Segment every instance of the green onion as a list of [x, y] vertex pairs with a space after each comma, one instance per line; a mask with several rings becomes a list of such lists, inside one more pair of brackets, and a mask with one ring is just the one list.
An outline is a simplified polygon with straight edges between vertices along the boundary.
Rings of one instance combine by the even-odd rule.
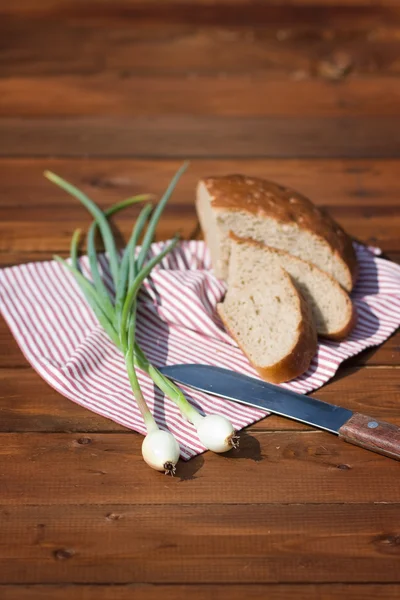
[[[155, 229], [163, 209], [179, 178], [186, 168], [186, 163], [175, 175], [149, 221], [138, 257], [135, 257], [136, 246], [150, 214], [151, 206], [145, 206], [140, 213], [122, 257], [119, 264], [113, 234], [106, 217], [138, 200], [130, 199], [115, 205], [103, 213], [96, 205], [78, 190], [53, 174], [47, 176], [79, 199], [95, 218], [95, 222], [90, 227], [88, 238], [88, 254], [93, 284], [85, 278], [79, 270], [78, 249], [80, 234], [79, 229], [74, 233], [71, 243], [71, 265], [56, 257], [74, 276], [102, 326], [115, 344], [123, 353], [129, 379], [134, 396], [145, 423], [148, 432], [142, 446], [142, 453], [145, 461], [155, 469], [173, 473], [179, 456], [179, 447], [175, 439], [170, 433], [160, 430], [143, 397], [136, 373], [135, 366], [147, 373], [153, 381], [179, 408], [183, 416], [195, 425], [200, 439], [206, 447], [216, 452], [224, 452], [237, 445], [237, 438], [233, 427], [229, 420], [220, 415], [211, 415], [203, 416], [189, 403], [180, 389], [149, 362], [135, 340], [137, 295], [144, 280], [155, 266], [174, 248], [178, 240], [177, 236], [158, 254], [145, 264], [147, 254], [154, 237]], [[109, 255], [110, 265], [116, 292], [114, 304], [107, 291], [99, 273], [94, 240], [96, 225], [100, 228], [106, 250]]]
[[[58, 256], [54, 258], [71, 272], [99, 321], [110, 338], [124, 354], [127, 371], [133, 394], [148, 431], [142, 446], [142, 453], [145, 461], [153, 468], [173, 474], [179, 457], [179, 446], [172, 434], [160, 430], [144, 399], [135, 370], [135, 328], [136, 298], [141, 285], [152, 269], [176, 244], [179, 239], [175, 238], [159, 254], [139, 269], [135, 257], [136, 245], [151, 211], [151, 206], [146, 206], [141, 212], [133, 230], [120, 265], [113, 236], [107, 217], [117, 211], [149, 196], [131, 199], [115, 205], [104, 213], [85, 195], [76, 188], [53, 173], [45, 172], [46, 177], [79, 199], [94, 217], [95, 221], [89, 230], [88, 243], [88, 256], [93, 283], [86, 279], [79, 269], [78, 254], [80, 231], [75, 231], [71, 241], [71, 265]], [[105, 248], [109, 255], [110, 267], [118, 300], [113, 304], [98, 270], [97, 256], [94, 241], [96, 225], [100, 228]], [[156, 218], [151, 218], [151, 237], [146, 233], [148, 241], [153, 238], [155, 226], [162, 211], [156, 210]], [[164, 205], [178, 179], [176, 176], [174, 182], [168, 189], [168, 197], [164, 196], [162, 200]]]

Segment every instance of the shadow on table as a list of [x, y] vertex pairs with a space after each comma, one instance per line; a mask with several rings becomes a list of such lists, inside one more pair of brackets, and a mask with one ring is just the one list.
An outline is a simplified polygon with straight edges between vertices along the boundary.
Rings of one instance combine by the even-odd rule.
[[[249, 459], [255, 462], [259, 462], [265, 458], [262, 454], [260, 444], [257, 438], [251, 436], [245, 431], [241, 431], [239, 447], [220, 455], [221, 460], [228, 459], [238, 460], [243, 459]], [[176, 475], [181, 481], [187, 481], [196, 479], [196, 473], [200, 470], [204, 463], [204, 454], [195, 457], [184, 463], [180, 463]]]
[[185, 462], [181, 461], [178, 465], [176, 476], [181, 482], [193, 480], [197, 478], [196, 473], [201, 469], [204, 464], [204, 457], [202, 453]]
[[249, 435], [249, 433], [242, 429], [239, 433], [239, 447], [231, 450], [223, 455], [225, 458], [238, 460], [239, 459], [249, 459], [255, 462], [259, 462], [265, 458], [262, 454], [260, 444], [257, 438], [253, 436]]

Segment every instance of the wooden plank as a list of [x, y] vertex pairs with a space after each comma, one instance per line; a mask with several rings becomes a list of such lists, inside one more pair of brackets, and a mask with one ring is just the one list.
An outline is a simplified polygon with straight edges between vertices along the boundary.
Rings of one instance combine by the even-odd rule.
[[[393, 207], [386, 207], [381, 205], [376, 207], [370, 207], [362, 208], [357, 206], [343, 207], [330, 207], [329, 212], [334, 219], [341, 223], [347, 232], [353, 237], [363, 243], [379, 247], [384, 251], [394, 249], [398, 249], [399, 239], [399, 226], [397, 221], [400, 216], [399, 210]], [[396, 226], [391, 226], [391, 222]]]
[[[0, 268], [5, 268], [29, 262], [33, 262], [51, 260], [52, 260], [53, 254], [55, 253], [50, 250], [46, 251], [31, 251], [25, 252], [23, 250], [19, 251], [5, 251], [0, 253]], [[2, 334], [1, 331], [1, 324], [0, 327], [0, 338]]]
[[330, 433], [290, 431], [286, 432], [254, 432], [242, 435], [240, 450], [224, 456], [207, 453], [180, 464], [175, 478], [168, 478], [161, 474], [150, 470], [141, 457], [142, 436], [134, 433], [71, 434], [33, 433], [0, 433], [0, 471], [1, 503], [11, 507], [28, 503], [46, 506], [94, 503], [100, 505], [117, 503], [142, 504], [204, 504], [287, 503], [400, 503], [400, 480], [398, 476], [399, 462], [342, 442]]
[[383, 256], [388, 259], [399, 264], [400, 264], [400, 250], [396, 251], [392, 251], [388, 253], [384, 253]]
[[161, 597], [165, 600], [185, 600], [189, 597], [193, 600], [208, 600], [212, 597], [216, 600], [266, 600], [328, 600], [376, 600], [393, 600], [400, 595], [400, 584], [330, 584], [207, 584], [203, 585], [179, 584], [153, 584], [81, 585], [77, 584], [29, 585], [0, 585], [0, 593], [2, 600], [69, 600], [73, 597], [79, 600], [130, 600], [157, 600]]
[[[90, 219], [85, 210], [72, 199], [69, 204], [63, 204], [50, 211], [48, 207], [34, 207], [30, 210], [10, 207], [0, 207], [0, 252], [27, 251], [54, 251], [63, 253], [68, 252], [73, 231], [78, 227], [85, 231], [90, 226]], [[390, 206], [359, 207], [331, 206], [329, 212], [345, 229], [353, 237], [368, 244], [372, 244], [386, 250], [397, 249], [399, 242], [399, 225], [400, 215], [396, 207]], [[157, 231], [158, 239], [167, 239], [179, 232], [183, 238], [189, 238], [198, 232], [198, 222], [193, 201], [191, 197], [188, 204], [175, 204], [173, 198], [167, 205]], [[134, 206], [128, 211], [116, 217], [115, 222], [119, 230], [118, 243], [123, 246], [132, 229], [132, 225], [139, 211], [139, 206]], [[68, 197], [58, 189], [54, 193], [63, 197], [65, 202]]]
[[[2, 391], [0, 397], [0, 432], [120, 432], [127, 431], [124, 427], [85, 409], [65, 398], [54, 390], [31, 369], [1, 368], [0, 373], [0, 387]], [[400, 425], [400, 404], [398, 398], [398, 390], [400, 386], [400, 368], [357, 368], [350, 369], [342, 368], [332, 381], [311, 395], [324, 401], [329, 402]], [[298, 431], [313, 430], [313, 428], [287, 419], [272, 416], [249, 426], [248, 431]], [[400, 355], [399, 351], [396, 356], [398, 363]]]
[[[84, 24], [95, 21], [105, 26], [109, 23], [122, 25], [131, 22], [155, 25], [165, 22], [165, 25], [195, 23], [202, 25], [255, 25], [268, 27], [281, 23], [304, 26], [317, 27], [329, 21], [334, 28], [340, 26], [346, 29], [362, 30], [375, 23], [393, 25], [399, 22], [398, 5], [395, 0], [381, 0], [374, 4], [369, 0], [275, 0], [266, 4], [252, 2], [248, 0], [224, 0], [217, 4], [209, 0], [184, 0], [176, 1], [153, 0], [146, 2], [126, 0], [111, 3], [107, 0], [87, 0], [83, 3], [78, 0], [47, 0], [38, 5], [32, 0], [17, 0], [10, 6], [2, 6], [0, 14], [5, 17], [37, 17], [45, 21], [50, 19], [75, 24], [78, 17]], [[314, 18], [310, 24], [311, 14]]]
[[231, 7], [224, 5], [200, 6], [177, 3], [130, 3], [122, 7], [119, 3], [101, 2], [93, 8], [86, 5], [64, 3], [33, 20], [28, 13], [11, 14], [8, 7], [2, 8], [0, 34], [5, 46], [0, 62], [2, 75], [94, 74], [109, 70], [125, 77], [134, 74], [146, 75], [199, 74], [267, 73], [273, 75], [288, 75], [295, 78], [314, 76], [330, 79], [341, 79], [350, 72], [358, 74], [399, 74], [399, 43], [398, 34], [400, 14], [399, 9], [371, 6], [361, 9], [357, 6], [337, 7], [315, 7], [277, 6], [255, 3], [251, 7], [246, 3]]
[[329, 158], [400, 158], [400, 118], [380, 116], [370, 117], [361, 116], [324, 118], [314, 117], [242, 117], [161, 115], [150, 117], [77, 117], [45, 119], [0, 118], [0, 135], [3, 142], [0, 148], [0, 157], [25, 156], [91, 157], [182, 158], [206, 157], [257, 158]]
[[[240, 173], [267, 178], [302, 192], [317, 204], [325, 207], [336, 206], [360, 206], [364, 207], [380, 205], [399, 207], [398, 175], [400, 168], [400, 160], [342, 159], [260, 159], [243, 159], [238, 160], [226, 159], [196, 159], [191, 161], [190, 166], [174, 192], [172, 201], [177, 204], [189, 204], [193, 202], [197, 180], [208, 175], [225, 175], [231, 173]], [[19, 208], [46, 206], [52, 209], [72, 201], [43, 177], [43, 171], [49, 169], [71, 181], [95, 200], [100, 206], [106, 206], [134, 194], [150, 192], [160, 197], [173, 175], [182, 164], [180, 160], [100, 159], [56, 159], [50, 157], [33, 159], [0, 159], [0, 206]]]
[[[86, 231], [90, 225], [91, 221], [89, 215], [78, 205], [71, 204], [69, 205], [62, 205], [51, 211], [46, 207], [37, 207], [28, 212], [23, 211], [19, 208], [12, 208], [0, 209], [0, 252], [16, 249], [26, 251], [33, 250], [37, 251], [52, 250], [56, 253], [68, 253], [72, 234], [76, 227]], [[158, 239], [167, 239], [179, 232], [183, 239], [190, 238], [197, 229], [197, 217], [195, 212], [194, 205], [176, 205], [171, 202], [166, 208], [159, 225], [157, 235]], [[130, 235], [134, 221], [140, 210], [140, 206], [133, 206], [129, 211], [115, 219], [117, 229], [116, 239], [120, 246], [124, 246], [126, 240]]]
[[[14, 0], [13, 4], [2, 8], [3, 14], [29, 14], [29, 16], [41, 16], [41, 17], [60, 13], [64, 15], [78, 12], [82, 7], [80, 0], [47, 0], [39, 4], [34, 0]], [[365, 8], [370, 8], [375, 5], [369, 0], [273, 0], [272, 5], [279, 7], [306, 7], [311, 5], [314, 8], [320, 7], [324, 8], [333, 6], [337, 9], [338, 7]], [[85, 0], [85, 8], [88, 14], [91, 10], [93, 13], [101, 7], [108, 9], [107, 14], [114, 12], [111, 8], [107, 6], [108, 0]], [[179, 0], [179, 7], [183, 8], [188, 5], [195, 7], [210, 7], [215, 8], [215, 0]], [[247, 7], [249, 11], [255, 5], [251, 0], [219, 0], [219, 4], [228, 7]], [[119, 0], [117, 6], [120, 12], [124, 12], [128, 9], [132, 9], [132, 5], [140, 4], [140, 2], [129, 0]], [[380, 7], [385, 7], [398, 6], [397, 0], [378, 0], [376, 5]], [[163, 0], [163, 4], [173, 8], [177, 3], [172, 0]], [[160, 5], [160, 0], [146, 0], [146, 4], [154, 6]]]
[[194, 115], [246, 116], [325, 117], [378, 115], [397, 116], [400, 99], [400, 79], [380, 76], [348, 78], [339, 85], [335, 85], [322, 79], [301, 79], [297, 81], [289, 78], [273, 79], [248, 75], [221, 77], [200, 76], [196, 77], [134, 76], [122, 78], [116, 74], [107, 73], [93, 76], [11, 77], [0, 79], [0, 117], [12, 116], [17, 117], [112, 116], [148, 116], [189, 114]]
[[[7, 543], [0, 545], [0, 582], [5, 583], [186, 583], [213, 583], [310, 582], [375, 582], [400, 583], [398, 533], [392, 526], [398, 520], [400, 505], [300, 505], [215, 505], [211, 508], [203, 505], [141, 506], [115, 504], [86, 506], [82, 504], [68, 507], [58, 506], [2, 506], [2, 533]], [[226, 497], [226, 490], [221, 489], [219, 493]]]
[[351, 366], [355, 367], [357, 366], [368, 365], [372, 366], [399, 365], [400, 341], [400, 332], [396, 332], [382, 345], [368, 349], [355, 357], [348, 360], [345, 364], [350, 367]]
[[29, 364], [23, 355], [4, 320], [2, 316], [0, 319], [0, 360], [1, 368], [14, 367], [28, 367]]
[[13, 432], [17, 431], [68, 432], [88, 432], [127, 431], [125, 428], [72, 402], [57, 392], [49, 385], [35, 372], [31, 369], [9, 369], [1, 368], [0, 373], [0, 387], [1, 391], [0, 400], [0, 431]]

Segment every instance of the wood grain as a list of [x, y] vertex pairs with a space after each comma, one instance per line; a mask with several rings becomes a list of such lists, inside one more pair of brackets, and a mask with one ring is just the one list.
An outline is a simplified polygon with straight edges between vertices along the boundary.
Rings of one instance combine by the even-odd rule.
[[113, 504], [102, 506], [69, 506], [67, 514], [63, 506], [11, 506], [2, 508], [3, 523], [2, 532], [8, 543], [0, 545], [0, 582], [5, 583], [56, 583], [63, 582], [86, 583], [187, 583], [222, 583], [297, 582], [308, 582], [311, 577], [320, 582], [340, 582], [345, 571], [348, 582], [400, 582], [398, 531], [395, 524], [399, 513], [399, 505], [244, 505], [201, 506], [140, 506]]
[[0, 430], [10, 432], [25, 431], [62, 432], [127, 431], [125, 428], [70, 401], [62, 396], [52, 388], [37, 374], [31, 369], [11, 369], [1, 368], [0, 373], [0, 412], [1, 416]]
[[[53, 254], [69, 252], [69, 248], [72, 234], [76, 226], [87, 232], [91, 222], [90, 216], [78, 205], [72, 203], [59, 206], [51, 213], [47, 208], [37, 207], [28, 212], [12, 208], [0, 209], [0, 251], [8, 251], [16, 249], [27, 251], [33, 250], [38, 251], [51, 250]], [[183, 239], [189, 239], [197, 229], [197, 217], [195, 212], [194, 205], [175, 205], [170, 202], [164, 213], [157, 232], [156, 239], [168, 239], [179, 233]], [[132, 230], [133, 224], [140, 210], [139, 206], [134, 206], [128, 211], [115, 218], [115, 224], [119, 232], [116, 231], [116, 238], [119, 246], [123, 247]], [[390, 245], [390, 231], [388, 238], [388, 245]]]
[[156, 158], [163, 156], [170, 158], [219, 157], [286, 158], [332, 157], [349, 158], [400, 158], [400, 117], [377, 116], [373, 117], [358, 116], [325, 118], [317, 117], [233, 117], [159, 115], [152, 117], [81, 117], [30, 119], [10, 117], [0, 119], [0, 135], [3, 142], [0, 148], [0, 156], [38, 156], [79, 157], [94, 156]]
[[0, 592], [2, 600], [69, 600], [73, 597], [77, 600], [130, 600], [157, 600], [161, 597], [165, 600], [185, 600], [189, 597], [193, 600], [208, 600], [212, 597], [216, 600], [265, 600], [323, 600], [361, 600], [377, 600], [393, 600], [400, 594], [400, 584], [330, 584], [204, 584], [180, 584], [176, 585], [166, 584], [153, 584], [81, 585], [77, 584], [23, 585], [0, 585]]
[[[0, 373], [0, 389], [2, 390], [0, 398], [0, 432], [116, 432], [127, 431], [124, 427], [83, 408], [60, 395], [30, 369], [18, 368], [1, 368]], [[342, 406], [351, 410], [372, 414], [376, 419], [386, 420], [400, 426], [400, 417], [398, 407], [398, 390], [400, 386], [400, 369], [387, 367], [379, 368], [364, 368], [354, 367], [348, 369], [342, 368], [339, 376], [312, 394], [316, 398]], [[247, 431], [314, 431], [312, 427], [276, 416], [271, 416], [250, 426]], [[26, 366], [21, 353], [20, 366]], [[0, 364], [6, 363], [1, 355]]]
[[229, 73], [263, 73], [296, 77], [309, 76], [329, 77], [339, 69], [345, 55], [345, 72], [373, 74], [399, 74], [398, 64], [400, 11], [398, 7], [367, 6], [361, 9], [354, 5], [342, 6], [279, 6], [263, 3], [234, 3], [231, 8], [226, 4], [198, 4], [159, 2], [155, 3], [101, 2], [94, 4], [64, 2], [45, 6], [32, 20], [29, 8], [26, 12], [3, 8], [0, 31], [5, 48], [0, 64], [5, 75], [90, 73], [94, 74], [108, 70], [126, 75], [135, 74], [155, 75]]
[[62, 433], [0, 433], [1, 462], [0, 483], [2, 491], [1, 504], [11, 506], [30, 504], [67, 506], [73, 504], [173, 504], [216, 505], [220, 504], [305, 503], [396, 503], [400, 503], [400, 483], [397, 462], [342, 442], [331, 434], [320, 432], [283, 431], [279, 432], [253, 432], [248, 435], [242, 434], [240, 451], [225, 456], [206, 453], [180, 465], [175, 478], [168, 478], [150, 470], [142, 459], [140, 450], [142, 437], [135, 433], [70, 434]]
[[324, 79], [305, 76], [301, 79], [280, 77], [270, 78], [249, 75], [213, 76], [159, 76], [135, 75], [123, 77], [118, 74], [107, 73], [98, 75], [9, 77], [0, 79], [0, 117], [6, 117], [11, 114], [20, 117], [108, 116], [143, 116], [174, 115], [211, 115], [245, 117], [250, 116], [321, 117], [366, 116], [374, 117], [379, 113], [389, 116], [397, 116], [400, 99], [400, 80], [392, 77], [374, 77], [364, 76], [346, 79], [338, 85]]
[[[101, 7], [105, 10], [107, 15], [114, 14], [118, 15], [124, 9], [132, 11], [132, 0], [120, 0], [107, 7], [108, 0], [85, 0], [86, 10], [82, 11], [82, 3], [78, 0], [47, 0], [38, 5], [35, 0], [15, 0], [11, 5], [3, 8], [3, 14], [27, 14], [31, 16], [41, 16], [57, 14], [67, 15], [82, 14], [82, 16], [89, 14], [93, 16], [94, 9]], [[275, 7], [306, 7], [310, 6], [323, 8], [330, 7], [338, 8], [347, 7], [367, 8], [371, 11], [371, 0], [274, 0], [271, 4]], [[163, 0], [163, 4], [171, 8], [184, 8], [186, 4], [195, 7], [210, 7], [215, 8], [215, 0], [179, 0], [179, 4], [174, 0]], [[218, 4], [227, 7], [251, 7], [255, 4], [251, 0], [221, 0]], [[378, 7], [386, 7], [397, 6], [397, 0], [379, 0]], [[156, 6], [160, 4], [160, 0], [147, 0], [146, 4]]]
[[[191, 161], [190, 166], [174, 192], [172, 200], [177, 204], [191, 204], [194, 200], [194, 190], [199, 178], [211, 175], [223, 175], [231, 173], [243, 173], [253, 176], [259, 176], [283, 183], [305, 194], [317, 204], [328, 208], [332, 206], [359, 206], [365, 209], [370, 206], [399, 206], [398, 174], [400, 170], [400, 160], [342, 159], [249, 159], [245, 157], [237, 160], [221, 159], [196, 159]], [[74, 204], [70, 199], [43, 177], [44, 170], [49, 169], [72, 181], [102, 206], [107, 206], [124, 198], [139, 193], [152, 192], [159, 198], [167, 184], [181, 164], [181, 160], [97, 159], [56, 159], [47, 157], [34, 159], [0, 159], [0, 206], [31, 208], [38, 206], [54, 209], [63, 204]]]

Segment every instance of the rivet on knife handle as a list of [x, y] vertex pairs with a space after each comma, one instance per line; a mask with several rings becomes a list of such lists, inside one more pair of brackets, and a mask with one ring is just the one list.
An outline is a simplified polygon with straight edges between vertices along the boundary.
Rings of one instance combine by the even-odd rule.
[[395, 459], [400, 460], [400, 428], [393, 424], [378, 420], [359, 413], [354, 413], [352, 417], [338, 430], [339, 437], [350, 443]]

